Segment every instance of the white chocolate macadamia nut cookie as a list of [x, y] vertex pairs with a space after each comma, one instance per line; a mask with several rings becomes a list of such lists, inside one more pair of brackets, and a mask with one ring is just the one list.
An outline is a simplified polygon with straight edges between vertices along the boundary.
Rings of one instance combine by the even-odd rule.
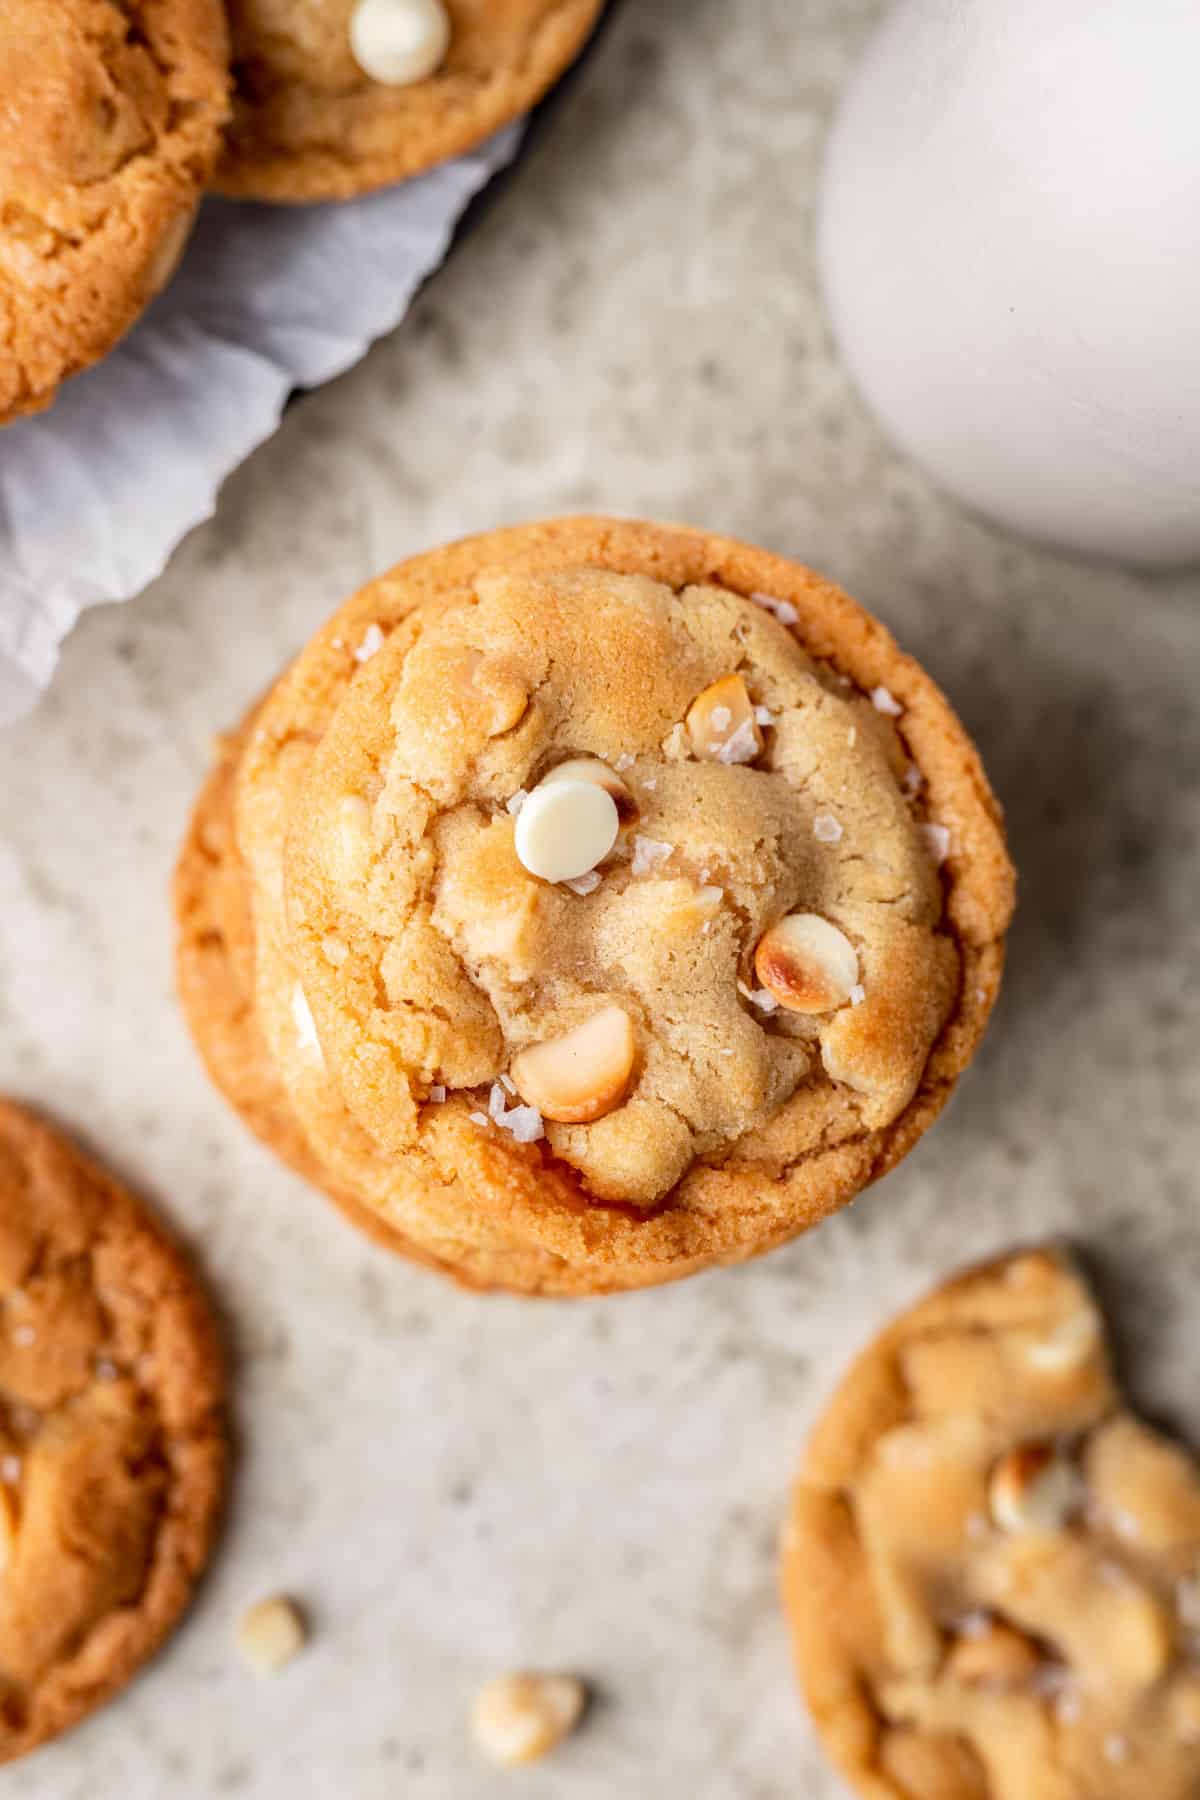
[[899, 1318], [851, 1369], [813, 1435], [784, 1534], [783, 1587], [803, 1687], [827, 1752], [858, 1792], [875, 1800], [1195, 1800], [1200, 1787], [1200, 1470], [1183, 1450], [1129, 1413], [1112, 1379], [1100, 1315], [1082, 1278], [1065, 1254], [1033, 1249], [962, 1275]]
[[[803, 568], [702, 533], [600, 520], [570, 520], [492, 534], [404, 564], [347, 603], [266, 699], [240, 752], [232, 805], [253, 933], [254, 1019], [282, 1092], [332, 1191], [368, 1207], [408, 1243], [468, 1280], [564, 1294], [650, 1284], [763, 1250], [812, 1224], [893, 1165], [938, 1112], [973, 1052], [997, 990], [1013, 887], [997, 811], [972, 748], [934, 685], [851, 600]], [[190, 995], [185, 947], [180, 971], [194, 1029], [226, 1092], [248, 1113], [249, 1073], [210, 1053], [220, 1023], [226, 1046], [245, 1028], [204, 1017], [202, 992]], [[950, 854], [940, 866], [928, 844], [931, 823], [950, 833]], [[870, 691], [886, 682], [900, 715], [881, 711]]]

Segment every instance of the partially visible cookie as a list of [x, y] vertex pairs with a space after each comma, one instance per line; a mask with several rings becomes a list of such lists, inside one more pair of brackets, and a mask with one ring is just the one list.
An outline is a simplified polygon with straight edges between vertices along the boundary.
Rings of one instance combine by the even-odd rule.
[[183, 251], [197, 205], [216, 158], [228, 109], [228, 47], [223, 8], [213, 0], [7, 0], [0, 47], [0, 424], [50, 405], [63, 381], [106, 355], [169, 278]]
[[0, 1099], [0, 1761], [18, 1757], [71, 1726], [105, 1702], [161, 1644], [185, 1609], [210, 1550], [219, 1509], [225, 1460], [220, 1358], [211, 1316], [184, 1261], [127, 1192], [22, 1107]]
[[344, 0], [315, 0], [300, 8], [290, 0], [230, 0], [236, 85], [233, 127], [215, 185], [226, 194], [294, 203], [344, 198], [403, 180], [470, 148], [536, 103], [578, 54], [603, 9], [603, 0], [444, 0]]
[[1017, 1253], [955, 1279], [898, 1319], [855, 1364], [812, 1435], [784, 1539], [783, 1588], [803, 1688], [829, 1755], [860, 1794], [882, 1800], [1192, 1800], [1200, 1791], [1200, 1469], [1186, 1452], [1132, 1414], [1112, 1380], [1102, 1318], [1077, 1268], [1057, 1251]]

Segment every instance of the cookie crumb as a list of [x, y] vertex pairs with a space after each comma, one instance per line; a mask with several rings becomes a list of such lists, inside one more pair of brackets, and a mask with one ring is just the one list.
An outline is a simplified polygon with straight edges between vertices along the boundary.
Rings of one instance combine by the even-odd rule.
[[514, 1768], [537, 1760], [551, 1751], [575, 1730], [589, 1701], [587, 1687], [576, 1675], [523, 1672], [501, 1676], [487, 1683], [477, 1695], [471, 1711], [471, 1733], [477, 1747], [488, 1760], [501, 1767]]
[[239, 1621], [235, 1642], [243, 1661], [254, 1673], [264, 1676], [278, 1673], [299, 1654], [306, 1644], [308, 1635], [303, 1615], [296, 1603], [286, 1596], [273, 1596], [250, 1607]]

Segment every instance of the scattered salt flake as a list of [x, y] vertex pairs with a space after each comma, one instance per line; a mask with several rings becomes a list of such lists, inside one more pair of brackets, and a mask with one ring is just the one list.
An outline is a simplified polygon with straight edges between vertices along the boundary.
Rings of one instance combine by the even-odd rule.
[[854, 1007], [858, 1007], [865, 1001], [866, 995], [864, 986], [860, 983], [855, 985], [850, 989], [849, 996], [850, 1004]]
[[870, 694], [872, 704], [877, 711], [890, 717], [900, 717], [905, 708], [895, 698], [887, 687], [879, 684]]
[[828, 813], [820, 813], [814, 819], [813, 834], [819, 843], [836, 844], [841, 840], [844, 834], [843, 826], [837, 818]]
[[848, 747], [854, 748], [857, 742], [857, 738], [858, 734], [856, 726], [851, 726], [848, 731], [847, 738]]
[[515, 1084], [510, 1076], [506, 1073], [502, 1073], [499, 1077], [499, 1081], [509, 1095], [514, 1095], [517, 1091]]
[[708, 936], [711, 932], [712, 926], [712, 920], [707, 920], [702, 927], [702, 935]]
[[798, 623], [799, 615], [796, 607], [789, 602], [781, 601], [762, 593], [756, 592], [750, 595], [751, 600], [757, 605], [770, 613], [781, 623], [789, 626]]
[[920, 790], [924, 782], [924, 778], [920, 770], [915, 763], [910, 762], [907, 766], [902, 781], [903, 791], [909, 795], [914, 795]]
[[489, 1118], [486, 1113], [479, 1111], [474, 1111], [469, 1114], [470, 1121], [482, 1128], [486, 1128], [489, 1124]]
[[752, 721], [746, 718], [731, 735], [720, 746], [717, 752], [718, 760], [728, 765], [749, 763], [757, 757], [762, 747]]
[[1128, 1510], [1117, 1508], [1112, 1515], [1112, 1521], [1117, 1534], [1128, 1541], [1136, 1540], [1140, 1535], [1141, 1526], [1137, 1517]]
[[1069, 1725], [1078, 1722], [1082, 1711], [1082, 1703], [1078, 1692], [1071, 1688], [1066, 1688], [1056, 1696], [1055, 1709], [1056, 1716], [1060, 1723]]
[[596, 870], [592, 870], [579, 877], [564, 881], [560, 884], [567, 888], [580, 897], [587, 897], [598, 889], [602, 882], [602, 875]]
[[636, 759], [631, 753], [622, 753], [616, 760], [614, 766], [615, 770], [622, 773], [632, 768]]
[[935, 823], [926, 823], [918, 827], [935, 863], [939, 866], [945, 861], [950, 851], [950, 832], [946, 826]]
[[339, 636], [332, 639], [331, 642], [331, 647], [336, 650], [342, 650], [344, 647], [343, 639]]
[[778, 1003], [774, 996], [766, 989], [753, 989], [740, 979], [737, 984], [738, 992], [751, 1004], [766, 1014], [771, 1014], [778, 1010]]
[[20, 1480], [22, 1465], [20, 1457], [9, 1453], [0, 1459], [0, 1479], [9, 1484], [15, 1484]]
[[674, 850], [673, 845], [636, 834], [633, 840], [632, 872], [636, 877], [650, 873], [660, 864], [670, 858]]
[[384, 635], [378, 623], [372, 623], [367, 629], [358, 647], [354, 652], [354, 659], [361, 664], [367, 662], [383, 647], [385, 640]]
[[757, 705], [754, 710], [754, 718], [758, 725], [765, 728], [773, 728], [775, 724], [775, 716], [766, 705]]
[[643, 785], [646, 790], [653, 792], [657, 790], [657, 779], [653, 778], [648, 778], [644, 781]]
[[491, 1118], [494, 1122], [499, 1123], [503, 1121], [507, 1105], [505, 1090], [499, 1082], [494, 1082], [489, 1093], [488, 1111]]
[[340, 967], [346, 962], [349, 952], [349, 947], [342, 938], [335, 933], [325, 933], [321, 941], [322, 951], [327, 961], [331, 966]]
[[1200, 1632], [1200, 1578], [1193, 1576], [1181, 1578], [1176, 1585], [1176, 1603], [1180, 1619], [1186, 1629], [1192, 1632]]
[[977, 1639], [987, 1635], [991, 1628], [992, 1622], [990, 1613], [983, 1609], [975, 1609], [961, 1616], [953, 1622], [953, 1628], [958, 1636], [970, 1639]]
[[669, 759], [674, 761], [687, 760], [690, 742], [685, 726], [677, 722], [663, 740], [661, 747], [663, 754]]
[[37, 1335], [35, 1328], [28, 1325], [19, 1325], [12, 1330], [11, 1335], [12, 1342], [21, 1347], [27, 1347], [35, 1343]]
[[1121, 1733], [1112, 1733], [1105, 1737], [1103, 1747], [1105, 1756], [1108, 1761], [1114, 1763], [1122, 1763], [1127, 1759], [1129, 1752], [1128, 1740]]
[[298, 1047], [303, 1051], [317, 1055], [321, 1055], [321, 1047], [310, 1007], [302, 986], [298, 982], [293, 989], [291, 1001], [291, 1009], [297, 1036]]
[[432, 1104], [441, 1104], [445, 1103], [447, 1095], [447, 1090], [445, 1086], [441, 1084], [436, 1084], [430, 1087], [428, 1099]]
[[728, 707], [722, 706], [713, 707], [710, 717], [710, 723], [715, 731], [721, 732], [727, 729], [732, 721], [732, 712]]
[[973, 1512], [966, 1519], [966, 1534], [969, 1539], [976, 1541], [988, 1535], [989, 1531], [989, 1525], [986, 1516], [979, 1512]]
[[117, 1366], [111, 1359], [102, 1357], [96, 1360], [94, 1370], [97, 1380], [107, 1383], [115, 1382], [119, 1377], [119, 1370]]
[[545, 1136], [544, 1126], [541, 1114], [536, 1108], [529, 1106], [521, 1106], [511, 1110], [502, 1122], [505, 1128], [509, 1130], [515, 1141], [522, 1143], [536, 1142]]
[[710, 881], [711, 871], [708, 867], [702, 867], [699, 873], [699, 877], [701, 884], [707, 885]]
[[519, 788], [509, 799], [506, 804], [506, 811], [515, 818], [520, 813], [528, 798], [528, 791]]

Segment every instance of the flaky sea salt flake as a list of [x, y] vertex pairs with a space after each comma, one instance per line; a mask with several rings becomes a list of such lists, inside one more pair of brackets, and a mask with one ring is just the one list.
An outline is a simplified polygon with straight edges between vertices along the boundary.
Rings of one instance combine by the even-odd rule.
[[871, 691], [870, 698], [875, 710], [890, 717], [898, 717], [902, 715], [904, 708], [884, 685], [879, 685]]
[[921, 825], [919, 829], [932, 858], [938, 867], [945, 862], [950, 852], [951, 839], [949, 829], [941, 824], [930, 822]]
[[759, 592], [753, 592], [750, 597], [756, 605], [772, 614], [782, 625], [790, 626], [798, 623], [799, 615], [795, 606], [790, 603]]
[[516, 790], [506, 803], [506, 810], [511, 816], [515, 817], [519, 815], [528, 798], [528, 793], [524, 788]]
[[773, 728], [776, 722], [774, 714], [764, 705], [756, 705], [754, 712], [755, 721], [761, 728]]
[[861, 983], [853, 986], [850, 990], [849, 996], [850, 1004], [854, 1007], [860, 1006], [865, 1001], [866, 995], [865, 988]]
[[447, 1096], [447, 1090], [445, 1086], [441, 1084], [434, 1084], [429, 1091], [429, 1101], [433, 1104], [444, 1104]]
[[725, 765], [745, 764], [753, 761], [760, 752], [760, 744], [751, 719], [744, 719], [735, 732], [723, 742], [718, 752], [718, 760]]
[[670, 858], [674, 850], [673, 845], [637, 834], [633, 840], [632, 872], [634, 876], [642, 876], [651, 873], [656, 867]]
[[368, 626], [360, 643], [354, 653], [354, 658], [358, 663], [363, 664], [370, 660], [383, 647], [385, 640], [384, 635], [377, 622]]
[[579, 877], [565, 881], [561, 884], [579, 897], [587, 897], [598, 889], [602, 882], [602, 876], [598, 871], [592, 870]]
[[814, 820], [813, 834], [817, 841], [826, 844], [837, 844], [844, 836], [844, 828], [838, 819], [829, 813], [819, 813]]

